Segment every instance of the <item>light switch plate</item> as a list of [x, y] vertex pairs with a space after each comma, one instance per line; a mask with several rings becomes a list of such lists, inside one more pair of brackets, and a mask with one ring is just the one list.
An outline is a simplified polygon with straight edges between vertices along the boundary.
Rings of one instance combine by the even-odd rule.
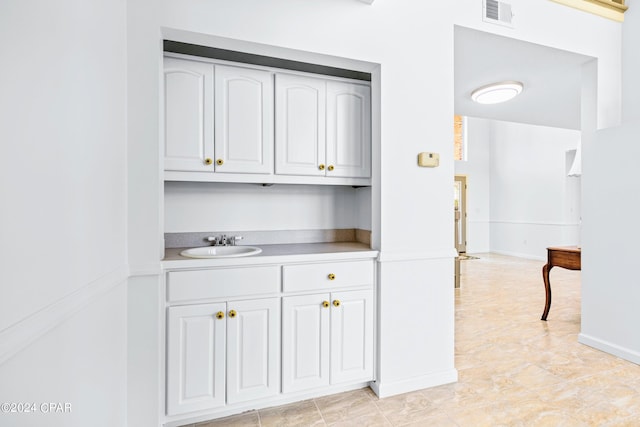
[[439, 153], [423, 152], [418, 154], [418, 165], [422, 167], [439, 167]]

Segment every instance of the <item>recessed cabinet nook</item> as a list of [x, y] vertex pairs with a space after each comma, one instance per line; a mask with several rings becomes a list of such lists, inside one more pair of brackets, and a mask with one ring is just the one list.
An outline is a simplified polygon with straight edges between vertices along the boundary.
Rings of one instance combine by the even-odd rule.
[[371, 167], [371, 115], [370, 84], [365, 82], [295, 73], [285, 70], [254, 69], [244, 65], [231, 65], [192, 59], [164, 57], [165, 88], [165, 180], [178, 181], [245, 182], [344, 185], [370, 185]]
[[[293, 242], [266, 248], [258, 255], [240, 258], [195, 260], [181, 257], [178, 249], [166, 249], [163, 264], [165, 282], [163, 306], [165, 339], [163, 425], [171, 427], [218, 418], [237, 413], [367, 386], [375, 378], [376, 258], [378, 253], [362, 242], [305, 244]], [[306, 186], [330, 186], [354, 192], [371, 185], [371, 93], [369, 81], [332, 75], [172, 53], [164, 53], [164, 181], [180, 181], [196, 192], [204, 186], [272, 184], [294, 184]]]

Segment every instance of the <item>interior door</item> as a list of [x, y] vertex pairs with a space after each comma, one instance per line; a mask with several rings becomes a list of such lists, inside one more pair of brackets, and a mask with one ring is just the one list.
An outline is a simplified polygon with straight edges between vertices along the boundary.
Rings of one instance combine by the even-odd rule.
[[458, 253], [466, 253], [467, 238], [466, 234], [467, 224], [467, 201], [466, 197], [467, 187], [467, 177], [462, 175], [456, 175], [454, 181], [454, 224], [455, 230], [454, 234], [455, 238], [455, 247]]

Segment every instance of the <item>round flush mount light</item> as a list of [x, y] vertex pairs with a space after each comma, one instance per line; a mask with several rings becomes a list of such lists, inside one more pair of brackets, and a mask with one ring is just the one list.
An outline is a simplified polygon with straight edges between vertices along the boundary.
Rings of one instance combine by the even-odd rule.
[[504, 102], [509, 100], [521, 93], [523, 89], [523, 85], [521, 82], [513, 81], [504, 81], [483, 86], [475, 90], [470, 94], [473, 101], [483, 104], [494, 104]]

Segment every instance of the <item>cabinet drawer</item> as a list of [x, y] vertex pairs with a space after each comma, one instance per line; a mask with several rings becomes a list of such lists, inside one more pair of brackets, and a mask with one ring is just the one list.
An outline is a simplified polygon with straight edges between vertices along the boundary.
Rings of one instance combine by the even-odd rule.
[[351, 261], [349, 262], [338, 262], [295, 265], [287, 265], [283, 266], [283, 292], [289, 292], [329, 289], [343, 287], [373, 285], [373, 261]]
[[280, 278], [278, 266], [270, 266], [266, 267], [244, 268], [231, 268], [208, 270], [169, 272], [167, 276], [167, 298], [169, 302], [179, 302], [211, 298], [224, 298], [228, 297], [274, 293], [279, 293]]

